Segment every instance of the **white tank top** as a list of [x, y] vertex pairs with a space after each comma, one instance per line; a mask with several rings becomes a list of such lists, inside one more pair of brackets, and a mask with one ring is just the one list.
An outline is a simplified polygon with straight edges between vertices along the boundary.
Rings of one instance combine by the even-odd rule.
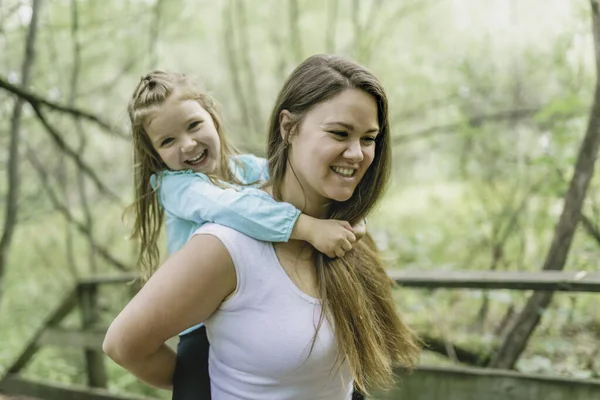
[[233, 261], [237, 277], [237, 289], [213, 314], [205, 323], [210, 343], [209, 365], [212, 400], [254, 399], [259, 400], [336, 400], [346, 400], [352, 397], [353, 381], [347, 364], [335, 363], [338, 355], [336, 342], [330, 325], [325, 317], [311, 353], [311, 347], [321, 310], [320, 301], [304, 293], [292, 282], [279, 262], [272, 244], [256, 240], [230, 228], [214, 224], [205, 224], [194, 233], [215, 235], [226, 247]]

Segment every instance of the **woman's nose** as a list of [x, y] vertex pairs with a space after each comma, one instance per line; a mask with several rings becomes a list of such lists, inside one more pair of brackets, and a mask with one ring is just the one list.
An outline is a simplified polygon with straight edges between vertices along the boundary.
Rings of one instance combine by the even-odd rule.
[[349, 141], [346, 149], [343, 154], [344, 158], [345, 158], [353, 163], [361, 162], [364, 158], [360, 141]]

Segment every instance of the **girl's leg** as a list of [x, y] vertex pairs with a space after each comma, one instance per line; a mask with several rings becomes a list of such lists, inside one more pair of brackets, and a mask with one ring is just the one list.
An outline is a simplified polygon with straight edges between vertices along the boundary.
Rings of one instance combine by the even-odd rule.
[[211, 400], [209, 371], [208, 366], [209, 344], [206, 332], [206, 326], [200, 328], [181, 336], [177, 349], [177, 358], [173, 381], [173, 395], [172, 400]]

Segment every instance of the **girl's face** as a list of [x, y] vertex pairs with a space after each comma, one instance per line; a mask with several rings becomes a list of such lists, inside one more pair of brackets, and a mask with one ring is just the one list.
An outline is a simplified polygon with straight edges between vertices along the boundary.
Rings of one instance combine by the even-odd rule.
[[175, 91], [146, 121], [144, 128], [154, 148], [170, 170], [189, 170], [206, 174], [216, 174], [220, 161], [220, 153], [221, 147], [220, 138], [211, 115], [195, 100], [179, 99]]
[[[308, 111], [300, 123], [296, 132], [289, 137], [291, 147], [289, 151], [289, 161], [294, 170], [287, 168], [286, 175], [296, 175], [306, 198], [316, 206], [322, 206], [331, 200], [342, 202], [350, 199], [356, 187], [373, 161], [375, 154], [375, 139], [379, 132], [378, 111], [375, 99], [364, 91], [352, 88], [345, 90], [336, 96], [317, 105]], [[280, 121], [284, 130], [289, 113], [285, 110], [281, 112]]]

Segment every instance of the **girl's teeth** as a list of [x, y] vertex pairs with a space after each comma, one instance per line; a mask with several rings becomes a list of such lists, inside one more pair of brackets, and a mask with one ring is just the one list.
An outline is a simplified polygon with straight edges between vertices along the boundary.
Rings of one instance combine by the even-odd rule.
[[350, 168], [344, 168], [336, 167], [332, 167], [332, 170], [337, 173], [346, 177], [350, 177], [354, 174], [355, 170]]
[[203, 151], [203, 152], [196, 157], [187, 161], [190, 163], [195, 163], [199, 161], [204, 157], [206, 150]]

